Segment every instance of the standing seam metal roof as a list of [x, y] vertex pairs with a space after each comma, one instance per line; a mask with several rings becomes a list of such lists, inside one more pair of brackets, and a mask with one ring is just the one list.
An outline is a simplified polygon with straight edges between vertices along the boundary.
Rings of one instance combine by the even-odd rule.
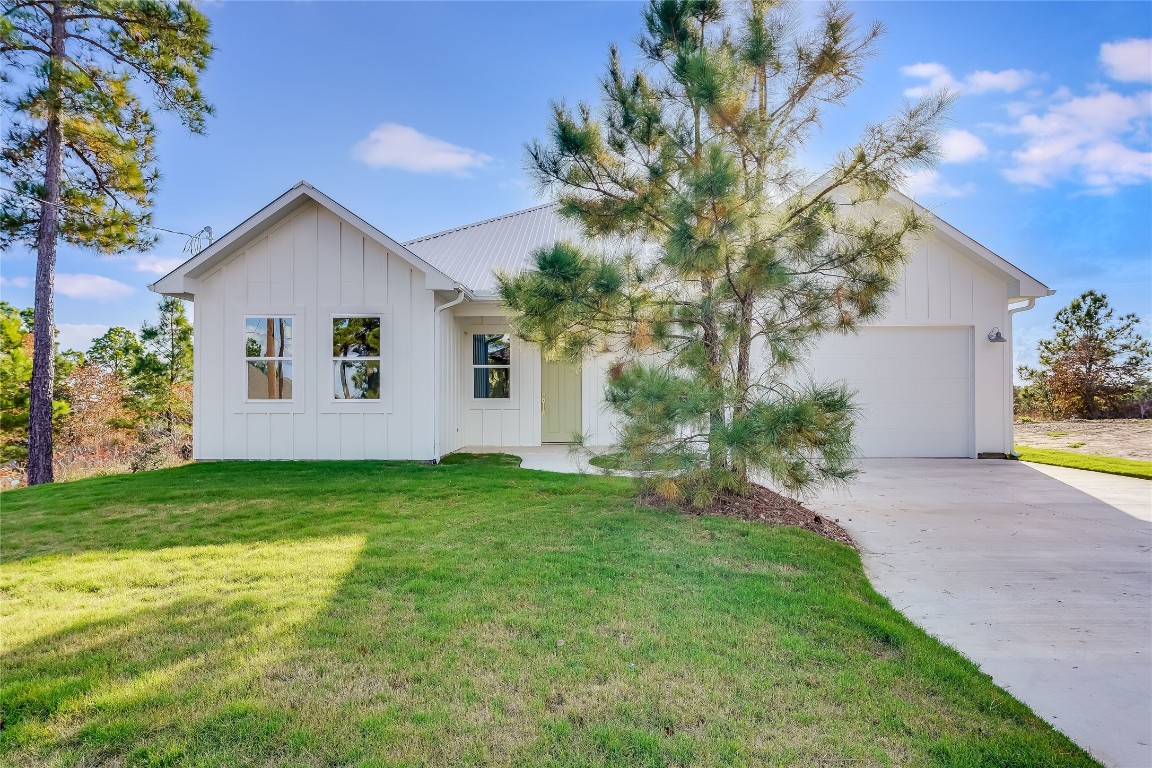
[[494, 274], [499, 271], [515, 274], [531, 267], [534, 263], [533, 254], [536, 250], [562, 241], [581, 242], [585, 239], [578, 224], [559, 215], [557, 203], [550, 203], [418, 238], [403, 243], [409, 250], [456, 280], [476, 294], [493, 294], [498, 286]]

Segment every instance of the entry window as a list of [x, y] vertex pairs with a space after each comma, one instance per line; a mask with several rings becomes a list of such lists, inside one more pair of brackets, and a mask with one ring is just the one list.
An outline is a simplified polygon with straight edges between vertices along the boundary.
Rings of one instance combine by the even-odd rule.
[[473, 355], [472, 359], [474, 392], [473, 396], [477, 399], [510, 399], [511, 340], [509, 334], [473, 334], [472, 339]]
[[380, 400], [381, 351], [380, 337], [382, 321], [380, 316], [349, 316], [332, 318], [332, 350], [333, 396], [335, 400]]
[[247, 400], [292, 400], [292, 360], [293, 356], [292, 317], [246, 317], [245, 322], [245, 347]]

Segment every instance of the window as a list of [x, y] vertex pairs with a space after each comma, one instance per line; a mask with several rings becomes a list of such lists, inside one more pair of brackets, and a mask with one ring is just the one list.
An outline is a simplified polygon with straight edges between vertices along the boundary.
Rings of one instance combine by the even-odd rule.
[[473, 362], [474, 399], [509, 399], [511, 394], [510, 389], [510, 336], [506, 334], [474, 334], [472, 338], [473, 342]]
[[381, 347], [380, 343], [381, 325], [381, 316], [334, 317], [332, 324], [333, 393], [335, 400], [380, 400]]
[[292, 368], [293, 346], [292, 329], [293, 317], [246, 317], [245, 322], [245, 344], [247, 400], [291, 400], [293, 396]]

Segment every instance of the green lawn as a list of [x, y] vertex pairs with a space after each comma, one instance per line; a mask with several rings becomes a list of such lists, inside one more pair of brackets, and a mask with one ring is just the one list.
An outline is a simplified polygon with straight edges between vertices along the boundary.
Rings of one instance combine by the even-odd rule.
[[1066, 451], [1018, 446], [1014, 449], [1019, 455], [1020, 460], [1044, 464], [1094, 471], [1152, 480], [1152, 462], [1114, 457], [1098, 456]]
[[959, 656], [917, 630], [869, 587], [856, 552], [802, 531], [635, 507], [628, 480], [523, 471], [497, 456], [437, 466], [379, 463], [216, 463], [7, 492], [2, 495], [2, 634], [0, 762], [5, 765], [242, 766], [690, 766], [735, 765], [856, 766], [1083, 766], [1096, 764]]

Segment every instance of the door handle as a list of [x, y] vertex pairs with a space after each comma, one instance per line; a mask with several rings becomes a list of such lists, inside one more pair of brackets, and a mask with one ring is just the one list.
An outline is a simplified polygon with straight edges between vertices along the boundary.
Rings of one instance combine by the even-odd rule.
[[542, 413], [546, 412], [546, 395], [542, 391], [540, 401], [541, 414]]

